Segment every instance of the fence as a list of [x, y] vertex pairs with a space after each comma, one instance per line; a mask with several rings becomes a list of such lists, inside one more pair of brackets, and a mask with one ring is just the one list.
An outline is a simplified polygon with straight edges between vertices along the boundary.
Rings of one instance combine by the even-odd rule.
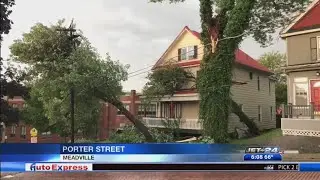
[[293, 104], [283, 105], [282, 108], [283, 112], [282, 113], [282, 117], [285, 118], [303, 118], [318, 119], [320, 116], [320, 105], [315, 105], [312, 103], [309, 104], [311, 105], [291, 105]]

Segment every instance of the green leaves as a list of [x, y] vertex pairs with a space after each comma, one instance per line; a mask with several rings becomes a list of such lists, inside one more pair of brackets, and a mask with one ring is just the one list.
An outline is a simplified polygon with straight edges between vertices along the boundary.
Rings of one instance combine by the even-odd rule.
[[282, 69], [286, 64], [286, 59], [285, 55], [280, 53], [281, 52], [269, 52], [264, 54], [259, 58], [259, 62], [270, 69], [273, 73], [274, 71], [274, 75], [273, 75], [276, 80], [276, 84], [275, 88], [276, 92], [276, 104], [279, 105], [283, 103], [287, 103], [287, 92], [286, 79], [286, 75], [283, 69]]
[[295, 17], [296, 13], [304, 10], [307, 5], [311, 3], [311, 0], [279, 0], [273, 1], [257, 0], [253, 9], [252, 10], [252, 14], [250, 20], [250, 27], [248, 30], [249, 34], [253, 36], [254, 39], [262, 45], [265, 46], [269, 45], [273, 39], [272, 40], [272, 35], [278, 30], [290, 24]]
[[259, 58], [259, 62], [270, 69], [274, 74], [275, 78], [276, 78], [278, 83], [286, 83], [286, 77], [284, 72], [282, 68], [286, 65], [286, 59], [285, 55], [279, 52], [269, 52], [264, 54]]
[[15, 1], [13, 0], [1, 0], [0, 3], [0, 25], [1, 23], [0, 30], [0, 44], [2, 40], [2, 35], [4, 34], [8, 34], [11, 28], [11, 26], [13, 23], [9, 18], [9, 16], [12, 12], [11, 8], [15, 5]]
[[184, 69], [176, 65], [172, 64], [168, 64], [155, 70], [147, 76], [149, 81], [144, 88], [144, 95], [145, 95], [150, 98], [161, 97], [165, 95], [172, 95], [177, 91], [183, 88], [184, 85], [190, 81], [195, 81], [195, 78], [193, 74], [184, 70]]
[[[61, 134], [68, 134], [70, 125], [70, 95], [69, 91], [72, 86], [75, 90], [75, 110], [76, 130], [81, 130], [82, 133], [89, 136], [96, 132], [97, 122], [99, 118], [101, 105], [100, 99], [111, 101], [118, 99], [122, 91], [121, 81], [127, 80], [127, 71], [128, 67], [121, 64], [117, 61], [113, 61], [107, 53], [106, 59], [101, 58], [82, 34], [78, 40], [78, 47], [73, 50], [71, 41], [66, 33], [57, 31], [58, 28], [62, 28], [63, 20], [56, 25], [48, 27], [42, 24], [37, 24], [31, 28], [30, 32], [24, 34], [22, 39], [15, 41], [11, 48], [12, 59], [21, 63], [25, 63], [30, 66], [26, 73], [34, 79], [28, 83], [31, 88], [31, 98], [27, 100], [28, 107], [24, 113], [28, 122], [43, 129], [50, 129], [55, 130]], [[104, 92], [102, 96], [98, 95], [96, 91]]]

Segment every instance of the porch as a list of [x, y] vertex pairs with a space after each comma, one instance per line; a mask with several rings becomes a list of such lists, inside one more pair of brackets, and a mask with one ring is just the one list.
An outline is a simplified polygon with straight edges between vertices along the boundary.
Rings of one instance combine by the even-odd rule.
[[170, 128], [170, 127], [183, 129], [186, 130], [201, 130], [201, 123], [197, 120], [199, 119], [182, 119], [164, 118], [160, 118], [144, 117], [143, 120], [145, 124], [149, 127], [162, 128]]
[[310, 105], [294, 105], [290, 104], [288, 105], [282, 106], [282, 115], [281, 124], [282, 134], [284, 135], [305, 136], [309, 136], [320, 137], [320, 105], [315, 105], [311, 102]]

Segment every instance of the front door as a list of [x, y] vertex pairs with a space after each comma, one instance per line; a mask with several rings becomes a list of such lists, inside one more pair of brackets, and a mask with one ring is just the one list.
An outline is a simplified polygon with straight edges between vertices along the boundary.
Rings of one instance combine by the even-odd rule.
[[311, 102], [314, 103], [315, 109], [315, 111], [319, 112], [320, 110], [320, 80], [312, 80], [310, 81], [311, 93]]

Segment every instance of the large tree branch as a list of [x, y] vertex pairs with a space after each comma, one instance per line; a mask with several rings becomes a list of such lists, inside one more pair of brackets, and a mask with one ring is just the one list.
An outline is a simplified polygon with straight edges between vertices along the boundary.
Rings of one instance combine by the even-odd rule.
[[120, 101], [116, 98], [109, 99], [105, 97], [104, 93], [96, 89], [95, 88], [95, 93], [96, 97], [101, 99], [102, 100], [111, 104], [114, 106], [127, 117], [128, 120], [133, 123], [134, 126], [143, 134], [146, 139], [147, 142], [154, 142], [154, 140], [147, 127], [138, 119], [127, 110], [123, 105], [121, 101]]
[[240, 120], [240, 122], [244, 123], [248, 128], [249, 131], [251, 135], [259, 135], [260, 133], [258, 128], [254, 121], [245, 114], [237, 103], [233, 100], [231, 102], [232, 112], [238, 116]]

